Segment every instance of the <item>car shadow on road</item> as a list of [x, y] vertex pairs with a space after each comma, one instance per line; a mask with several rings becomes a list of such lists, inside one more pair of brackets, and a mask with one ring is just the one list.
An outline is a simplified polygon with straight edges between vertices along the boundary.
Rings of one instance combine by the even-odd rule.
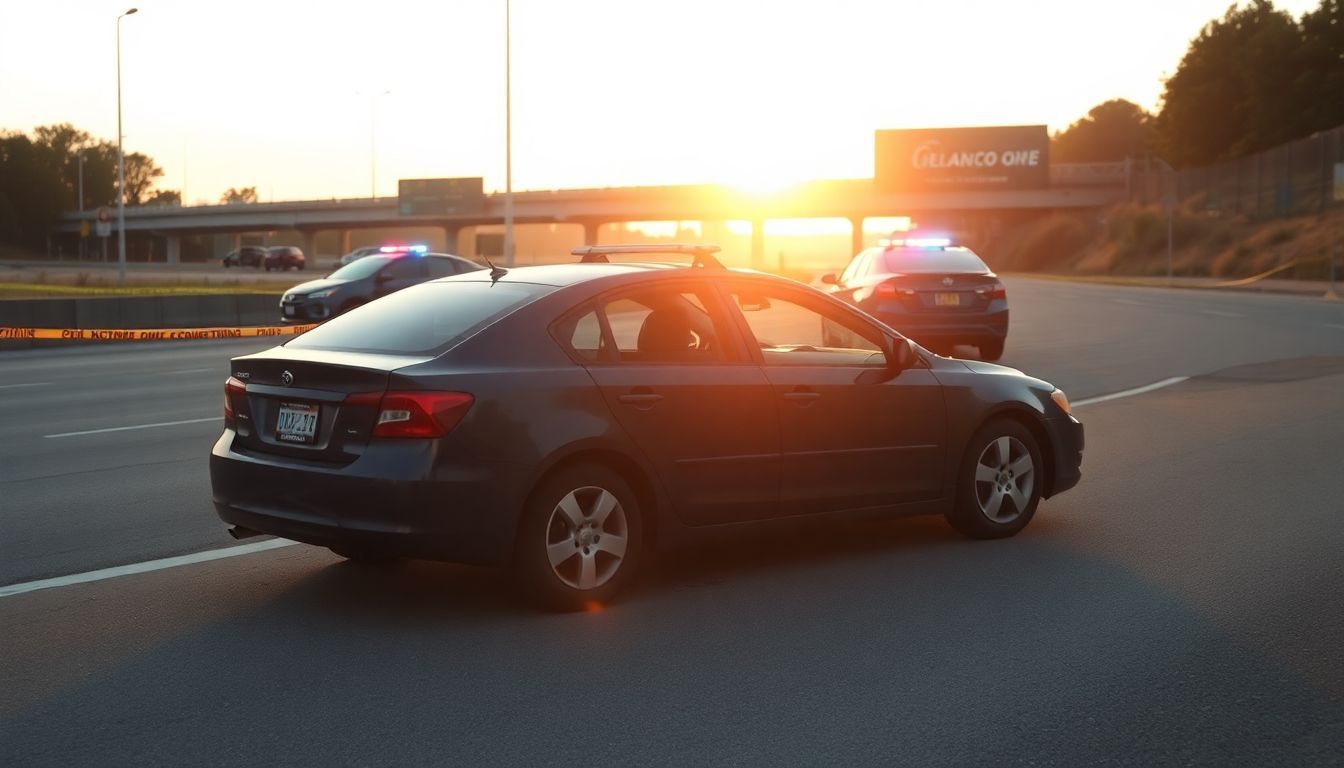
[[[717, 544], [667, 558], [623, 600], [595, 613], [558, 615], [533, 612], [512, 602], [502, 578], [490, 571], [421, 562], [371, 569], [334, 561], [265, 594], [244, 573], [233, 587], [257, 598], [171, 633], [144, 638], [139, 650], [0, 723], [0, 737], [22, 764], [257, 763], [518, 765], [617, 764], [642, 765], [900, 763], [927, 765], [1083, 764], [1112, 761], [1146, 764], [1323, 764], [1344, 749], [1344, 718], [1336, 702], [1190, 606], [1113, 562], [1069, 552], [1054, 541], [1069, 522], [1046, 515], [1018, 538], [995, 542], [963, 541], [936, 518], [888, 521]], [[184, 592], [166, 602], [200, 599]]]

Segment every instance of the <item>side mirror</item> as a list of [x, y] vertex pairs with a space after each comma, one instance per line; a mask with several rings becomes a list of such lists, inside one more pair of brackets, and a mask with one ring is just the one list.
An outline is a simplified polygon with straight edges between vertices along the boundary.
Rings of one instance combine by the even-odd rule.
[[821, 283], [829, 285], [834, 285], [838, 284], [838, 279], [836, 274], [832, 273], [828, 273], [821, 277]]

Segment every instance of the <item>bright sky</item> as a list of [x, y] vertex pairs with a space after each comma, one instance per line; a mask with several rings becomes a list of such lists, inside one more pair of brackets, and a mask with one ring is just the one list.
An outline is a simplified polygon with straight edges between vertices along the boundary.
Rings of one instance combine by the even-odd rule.
[[[873, 131], [880, 128], [1047, 123], [1053, 130], [1066, 126], [1102, 100], [1122, 96], [1152, 109], [1192, 36], [1230, 0], [1041, 0], [1013, 3], [1000, 0], [807, 0], [513, 0], [513, 180], [515, 189], [715, 182], [768, 186], [806, 179], [872, 176]], [[381, 0], [374, 2], [291, 0], [143, 0], [138, 14], [122, 19], [123, 111], [127, 151], [147, 152], [167, 171], [159, 187], [186, 189], [186, 202], [215, 201], [226, 187], [256, 186], [262, 201], [368, 196], [370, 188], [370, 138], [376, 137], [377, 194], [394, 196], [398, 177], [484, 176], [488, 190], [504, 185], [504, 0]], [[4, 0], [0, 10], [0, 129], [30, 131], [34, 126], [67, 121], [111, 141], [116, 133], [115, 18], [130, 5], [103, 0]], [[1318, 0], [1279, 0], [1277, 5], [1299, 16]]]

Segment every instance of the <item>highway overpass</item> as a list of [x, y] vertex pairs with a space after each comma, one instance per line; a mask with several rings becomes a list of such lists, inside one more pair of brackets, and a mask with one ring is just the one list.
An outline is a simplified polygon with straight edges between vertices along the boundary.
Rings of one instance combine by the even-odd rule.
[[[595, 243], [601, 225], [637, 221], [706, 221], [747, 220], [757, 224], [768, 220], [799, 218], [842, 218], [851, 221], [855, 252], [861, 248], [863, 220], [870, 217], [911, 215], [922, 221], [946, 221], [958, 215], [1008, 216], [1074, 209], [1100, 208], [1125, 199], [1127, 192], [1124, 164], [1055, 165], [1050, 187], [1031, 190], [976, 190], [919, 194], [884, 192], [870, 179], [828, 180], [805, 183], [777, 193], [760, 194], [721, 185], [686, 185], [515, 192], [515, 221], [520, 224], [570, 223], [582, 225], [586, 243]], [[442, 227], [450, 244], [465, 228], [503, 224], [503, 194], [488, 194], [481, 211], [454, 215], [402, 216], [396, 197], [180, 207], [137, 207], [126, 209], [127, 234], [141, 233], [167, 239], [167, 261], [177, 262], [181, 237], [212, 234], [292, 230], [303, 236], [306, 253], [313, 253], [317, 232], [392, 227]], [[92, 221], [95, 212], [65, 213], [58, 228], [62, 234], [78, 233], [82, 221]], [[753, 263], [763, 251], [763, 226], [753, 226]]]

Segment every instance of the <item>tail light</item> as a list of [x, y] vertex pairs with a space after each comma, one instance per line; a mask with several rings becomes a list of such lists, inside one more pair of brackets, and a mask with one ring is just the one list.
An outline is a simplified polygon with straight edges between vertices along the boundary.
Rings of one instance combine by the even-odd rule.
[[396, 392], [351, 394], [344, 403], [351, 406], [376, 406], [378, 411], [373, 430], [373, 437], [400, 438], [434, 438], [448, 434], [464, 417], [475, 401], [471, 394], [459, 392], [415, 392], [402, 391]]
[[991, 300], [996, 299], [1006, 299], [1006, 287], [1000, 282], [996, 281], [992, 286], [981, 287], [976, 289], [978, 293]]
[[237, 418], [234, 397], [245, 397], [246, 391], [246, 386], [244, 382], [230, 375], [225, 383], [224, 392], [224, 421], [227, 428], [235, 427]]
[[914, 296], [916, 292], [914, 289], [902, 287], [898, 286], [894, 281], [886, 281], [876, 285], [873, 292], [875, 296], [880, 297], [892, 298], [899, 296]]

